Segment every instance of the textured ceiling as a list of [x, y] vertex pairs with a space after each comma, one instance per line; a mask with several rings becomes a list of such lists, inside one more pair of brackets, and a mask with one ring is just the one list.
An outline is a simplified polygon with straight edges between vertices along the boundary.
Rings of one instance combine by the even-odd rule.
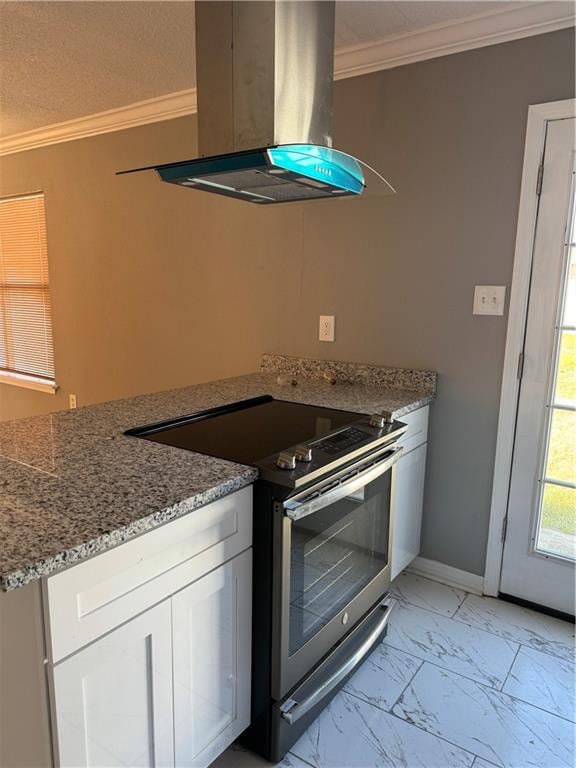
[[[0, 0], [0, 135], [6, 136], [106, 110], [192, 87], [195, 83], [194, 48], [194, 3], [185, 1], [141, 2], [104, 2], [72, 1], [8, 2]], [[354, 45], [497, 9], [510, 2], [393, 2], [386, 0], [372, 2], [339, 0], [337, 4], [336, 47]]]

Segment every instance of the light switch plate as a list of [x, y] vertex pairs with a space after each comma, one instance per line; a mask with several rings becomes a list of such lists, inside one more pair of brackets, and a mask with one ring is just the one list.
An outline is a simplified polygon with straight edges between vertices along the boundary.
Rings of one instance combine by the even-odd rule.
[[506, 286], [475, 286], [473, 309], [473, 315], [503, 315], [504, 312]]

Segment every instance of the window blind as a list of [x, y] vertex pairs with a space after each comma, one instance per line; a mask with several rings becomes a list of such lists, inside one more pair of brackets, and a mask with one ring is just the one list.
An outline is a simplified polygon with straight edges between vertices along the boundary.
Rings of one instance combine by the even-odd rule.
[[0, 372], [18, 374], [53, 381], [54, 375], [53, 337], [47, 251], [44, 194], [37, 194], [0, 199]]

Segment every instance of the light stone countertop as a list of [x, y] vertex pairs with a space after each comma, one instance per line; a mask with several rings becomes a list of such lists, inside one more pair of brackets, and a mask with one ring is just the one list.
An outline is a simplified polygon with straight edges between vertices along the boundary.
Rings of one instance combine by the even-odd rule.
[[408, 390], [384, 388], [381, 383], [329, 382], [316, 378], [298, 378], [298, 385], [278, 384], [279, 363], [273, 372], [270, 356], [264, 356], [262, 365], [267, 371], [229, 379], [0, 424], [0, 589], [8, 591], [103, 551], [254, 482], [258, 471], [254, 468], [144, 440], [123, 436], [126, 429], [191, 413], [232, 402], [267, 394], [276, 398], [363, 413], [385, 412], [396, 418], [431, 402], [435, 395], [430, 386]]

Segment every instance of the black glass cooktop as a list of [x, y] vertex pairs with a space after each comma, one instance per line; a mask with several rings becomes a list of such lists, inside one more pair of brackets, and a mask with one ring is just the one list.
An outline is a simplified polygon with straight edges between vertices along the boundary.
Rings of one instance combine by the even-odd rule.
[[[314, 443], [316, 439], [327, 433], [363, 418], [357, 413], [277, 400], [268, 395], [170, 421], [129, 430], [126, 434], [133, 435], [153, 441], [244, 464], [254, 464], [263, 459], [299, 443]], [[351, 431], [347, 431], [339, 437], [335, 435], [325, 447], [329, 451], [334, 441], [334, 451], [340, 440], [346, 442], [355, 439]], [[366, 440], [366, 434], [358, 433], [359, 439]], [[351, 446], [342, 444], [339, 448], [345, 449]]]

